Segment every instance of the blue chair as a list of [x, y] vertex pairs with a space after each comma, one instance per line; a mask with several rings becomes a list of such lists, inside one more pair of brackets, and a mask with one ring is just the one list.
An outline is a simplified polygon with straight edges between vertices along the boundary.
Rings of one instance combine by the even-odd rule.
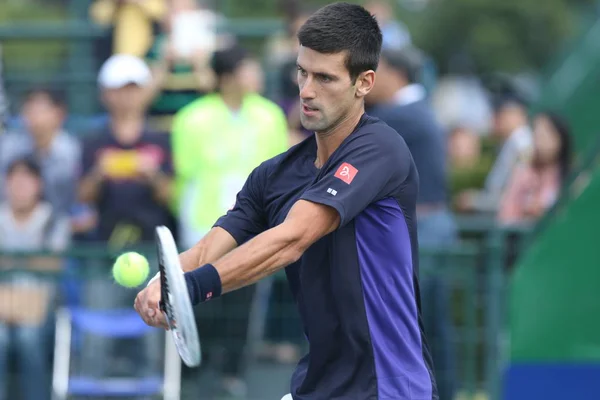
[[73, 345], [72, 338], [74, 332], [91, 334], [115, 339], [140, 338], [155, 328], [148, 327], [133, 310], [122, 310], [97, 311], [78, 307], [65, 307], [58, 310], [56, 316], [56, 324], [53, 375], [52, 387], [53, 391], [53, 400], [63, 400], [71, 396], [98, 397], [122, 397], [153, 396], [162, 395], [163, 400], [179, 400], [181, 389], [181, 362], [171, 335], [166, 335], [165, 345], [164, 370], [163, 375], [138, 378], [99, 378], [87, 376], [71, 376], [70, 368]]

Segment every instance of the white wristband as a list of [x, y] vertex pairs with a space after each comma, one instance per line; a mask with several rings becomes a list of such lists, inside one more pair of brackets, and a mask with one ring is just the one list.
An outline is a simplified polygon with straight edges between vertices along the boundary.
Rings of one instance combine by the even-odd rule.
[[159, 272], [148, 282], [147, 287], [160, 277], [160, 272]]

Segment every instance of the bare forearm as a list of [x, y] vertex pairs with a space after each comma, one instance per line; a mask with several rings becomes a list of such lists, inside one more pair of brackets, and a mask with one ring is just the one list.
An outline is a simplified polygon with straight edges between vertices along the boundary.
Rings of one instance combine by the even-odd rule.
[[230, 252], [213, 264], [220, 276], [223, 293], [235, 290], [254, 283], [272, 274], [299, 259], [303, 251], [298, 239], [284, 231], [286, 227], [281, 225], [267, 231], [251, 240], [242, 246]]
[[219, 226], [210, 230], [208, 234], [203, 237], [198, 243], [188, 250], [180, 254], [180, 260], [183, 270], [187, 272], [195, 269], [204, 264], [214, 262], [235, 248], [237, 244], [233, 237], [226, 231]]

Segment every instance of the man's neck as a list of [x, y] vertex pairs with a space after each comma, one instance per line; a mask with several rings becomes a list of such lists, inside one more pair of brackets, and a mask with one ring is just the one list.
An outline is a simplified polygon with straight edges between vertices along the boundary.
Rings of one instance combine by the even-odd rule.
[[125, 145], [134, 143], [141, 137], [144, 124], [144, 118], [140, 115], [129, 114], [127, 115], [113, 115], [111, 119], [111, 126], [115, 137], [120, 143]]
[[37, 204], [35, 204], [31, 207], [23, 208], [12, 208], [11, 211], [12, 214], [14, 219], [17, 223], [25, 223], [30, 219], [37, 207]]
[[364, 113], [364, 107], [362, 104], [359, 109], [350, 113], [347, 117], [340, 121], [336, 126], [329, 130], [324, 132], [315, 132], [317, 147], [317, 158], [315, 161], [315, 165], [319, 168], [321, 168], [333, 153], [341, 144], [355, 129]]
[[58, 133], [58, 130], [54, 130], [51, 132], [46, 132], [42, 133], [42, 132], [33, 133], [32, 136], [35, 143], [35, 147], [42, 152], [48, 152], [54, 140]]
[[222, 88], [220, 93], [223, 101], [230, 110], [235, 111], [240, 111], [243, 102], [244, 95], [243, 91], [238, 88]]

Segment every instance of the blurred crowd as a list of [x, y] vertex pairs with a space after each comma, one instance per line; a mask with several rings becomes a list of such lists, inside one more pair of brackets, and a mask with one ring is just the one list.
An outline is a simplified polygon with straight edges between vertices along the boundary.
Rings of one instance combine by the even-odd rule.
[[[119, 251], [153, 241], [155, 226], [164, 225], [171, 229], [183, 249], [194, 245], [232, 205], [248, 174], [263, 161], [278, 154], [312, 134], [300, 126], [295, 56], [298, 45], [295, 34], [312, 10], [290, 5], [286, 10], [286, 30], [268, 38], [260, 58], [249, 51], [235, 36], [216, 32], [216, 25], [225, 18], [193, 0], [94, 0], [89, 17], [95, 23], [110, 27], [111, 35], [96, 46], [103, 63], [98, 66], [97, 85], [104, 112], [95, 132], [70, 132], [64, 127], [70, 111], [60, 87], [33, 87], [20, 99], [6, 98], [0, 84], [0, 111], [5, 129], [0, 138], [0, 252], [63, 251], [80, 243], [107, 243], [111, 250]], [[529, 100], [516, 87], [491, 93], [467, 77], [445, 76], [432, 83], [432, 61], [411, 43], [410, 31], [394, 17], [388, 1], [372, 0], [364, 4], [379, 20], [384, 36], [384, 49], [374, 90], [367, 99], [368, 113], [385, 121], [403, 136], [411, 151], [420, 175], [418, 226], [420, 246], [427, 248], [450, 246], [459, 240], [456, 215], [483, 213], [503, 225], [529, 224], [540, 218], [556, 200], [571, 165], [569, 124], [552, 111], [529, 116]], [[5, 376], [7, 354], [14, 351], [23, 372], [22, 392], [27, 400], [50, 398], [43, 386], [27, 384], [31, 376], [49, 386], [50, 370], [42, 348], [49, 348], [47, 324], [60, 293], [59, 288], [22, 268], [0, 284], [0, 377]], [[223, 343], [222, 391], [243, 395], [244, 342], [248, 334], [248, 320], [255, 290], [253, 286], [214, 302], [222, 316], [234, 308], [243, 317], [214, 332]], [[277, 316], [282, 304], [293, 304], [284, 282], [272, 281], [261, 357], [284, 363], [294, 363], [302, 350], [302, 332], [297, 321], [281, 323]], [[441, 342], [434, 355], [436, 366], [450, 371], [456, 358], [448, 352], [451, 328], [444, 315], [444, 294], [439, 283], [430, 278], [421, 283], [424, 305], [433, 304], [425, 324]], [[106, 277], [81, 283], [79, 302], [88, 307], [106, 309], [131, 306], [135, 293], [119, 289]], [[55, 272], [65, 267], [53, 259], [41, 257], [27, 264], [30, 269]], [[275, 96], [265, 96], [265, 71], [274, 74], [278, 89]], [[441, 397], [451, 399], [455, 389], [451, 377], [440, 381]], [[10, 116], [6, 103], [19, 102], [19, 113]], [[2, 269], [16, 269], [15, 262], [2, 258]], [[96, 356], [102, 343], [91, 345]]]

